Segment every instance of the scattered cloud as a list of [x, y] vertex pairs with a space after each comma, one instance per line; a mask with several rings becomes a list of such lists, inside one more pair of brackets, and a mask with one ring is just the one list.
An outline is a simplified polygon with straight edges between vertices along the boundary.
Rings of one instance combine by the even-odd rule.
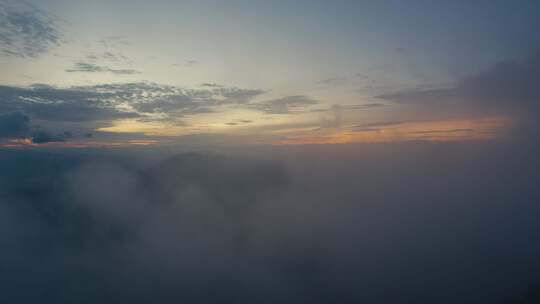
[[187, 68], [194, 67], [200, 65], [200, 62], [196, 60], [186, 60], [182, 63], [176, 63], [172, 64], [172, 66], [179, 67], [189, 67]]
[[223, 87], [222, 85], [215, 83], [202, 83], [201, 86], [204, 87], [211, 87], [215, 88], [219, 87]]
[[303, 95], [295, 95], [293, 96], [287, 96], [282, 98], [269, 100], [264, 101], [256, 103], [250, 103], [247, 107], [253, 110], [262, 112], [268, 114], [293, 114], [298, 113], [302, 110], [310, 106], [319, 103], [315, 100]]
[[81, 72], [92, 73], [107, 72], [119, 75], [127, 75], [138, 74], [142, 72], [132, 69], [117, 69], [105, 66], [101, 66], [92, 63], [82, 62], [75, 63], [73, 68], [65, 70], [68, 72]]
[[333, 111], [337, 108], [344, 110], [364, 110], [376, 108], [385, 107], [386, 105], [382, 103], [369, 103], [365, 104], [360, 104], [346, 105], [336, 104], [328, 108], [313, 109], [312, 112], [320, 112]]
[[114, 52], [108, 51], [104, 51], [106, 52], [98, 52], [87, 55], [84, 58], [85, 61], [94, 63], [100, 61], [105, 61], [117, 63], [122, 62], [128, 63], [132, 63], [131, 59], [125, 55], [120, 52], [116, 51]]
[[58, 20], [36, 7], [24, 2], [0, 2], [0, 54], [7, 56], [26, 57], [34, 58], [46, 53], [50, 48], [61, 43], [61, 34], [58, 28]]
[[340, 85], [346, 82], [347, 82], [348, 78], [344, 76], [339, 76], [335, 77], [332, 77], [324, 79], [321, 80], [317, 82], [317, 84], [326, 85]]
[[231, 126], [235, 126], [249, 124], [253, 122], [252, 120], [237, 119], [229, 122], [226, 122], [225, 125]]
[[186, 60], [183, 65], [186, 67], [192, 67], [196, 66], [200, 64], [200, 62], [196, 60]]
[[[147, 123], [152, 124], [154, 128], [162, 128], [166, 126], [184, 127], [188, 125], [181, 117], [223, 111], [232, 105], [240, 107], [248, 107], [252, 99], [266, 91], [256, 89], [243, 89], [235, 87], [198, 88], [192, 89], [153, 83], [140, 82], [136, 83], [105, 84], [89, 86], [74, 86], [65, 88], [38, 84], [25, 87], [5, 86], [0, 86], [0, 112], [1, 118], [0, 125], [2, 129], [3, 137], [20, 135], [20, 130], [25, 130], [27, 123], [30, 127], [41, 124], [48, 126], [55, 124], [59, 128], [69, 124], [68, 131], [75, 127], [80, 129], [80, 134], [97, 129], [105, 129], [120, 120], [130, 120], [139, 125]], [[40, 141], [54, 140], [59, 137], [51, 135], [37, 134]], [[235, 123], [248, 123], [248, 120], [239, 120]]]
[[121, 36], [106, 36], [108, 37], [104, 37], [97, 42], [101, 44], [107, 49], [116, 49], [123, 46], [128, 46], [131, 44], [130, 43], [125, 37]]

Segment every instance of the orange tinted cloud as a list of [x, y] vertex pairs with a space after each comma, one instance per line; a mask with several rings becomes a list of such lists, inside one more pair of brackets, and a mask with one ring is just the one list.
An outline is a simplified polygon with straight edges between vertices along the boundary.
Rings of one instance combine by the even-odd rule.
[[287, 134], [285, 139], [279, 140], [272, 143], [279, 145], [320, 144], [339, 144], [365, 142], [377, 142], [410, 141], [418, 140], [431, 141], [474, 140], [483, 140], [496, 138], [502, 134], [511, 124], [511, 119], [504, 117], [488, 117], [490, 118], [449, 120], [440, 121], [408, 122], [387, 123], [352, 126], [341, 129], [324, 129], [316, 131], [306, 132], [294, 132]]

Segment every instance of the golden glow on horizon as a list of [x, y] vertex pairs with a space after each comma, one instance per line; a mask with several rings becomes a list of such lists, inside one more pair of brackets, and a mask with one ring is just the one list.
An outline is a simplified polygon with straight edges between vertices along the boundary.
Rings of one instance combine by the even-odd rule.
[[352, 129], [331, 129], [307, 132], [301, 131], [292, 132], [286, 139], [274, 141], [274, 145], [330, 144], [335, 144], [380, 142], [407, 141], [421, 140], [428, 141], [482, 140], [493, 139], [501, 135], [511, 124], [511, 119], [504, 117], [491, 117], [489, 118], [452, 120], [439, 121], [417, 122], [400, 123], [393, 125], [374, 127], [361, 128], [356, 130]]
[[[469, 140], [485, 140], [497, 138], [510, 128], [513, 121], [508, 117], [485, 117], [487, 118], [443, 120], [437, 121], [407, 122], [388, 124], [383, 123], [379, 125], [351, 126], [339, 128], [321, 128], [300, 126], [296, 128], [284, 125], [282, 129], [250, 135], [248, 142], [260, 144], [287, 145], [365, 143], [411, 141], [446, 141]], [[0, 148], [34, 147], [67, 148], [118, 148], [161, 144], [167, 142], [162, 140], [132, 140], [110, 141], [93, 140], [87, 141], [81, 140], [41, 143], [35, 143], [29, 138], [16, 139], [0, 144]], [[188, 135], [190, 132], [199, 133], [206, 128], [214, 130], [217, 135], [217, 124], [209, 124], [195, 128], [176, 126], [169, 130], [165, 124], [124, 120], [111, 127], [99, 129], [101, 131], [126, 133], [146, 131], [150, 133], [159, 131], [159, 135], [170, 133], [170, 136]], [[180, 128], [185, 134], [177, 134]], [[282, 138], [275, 141], [276, 136]]]
[[[155, 122], [143, 122], [135, 120], [127, 119], [129, 120], [122, 120], [114, 121], [112, 126], [105, 127], [97, 129], [96, 131], [106, 132], [113, 133], [142, 133], [146, 135], [174, 135], [178, 133], [178, 129], [183, 129], [182, 127], [176, 126], [171, 126], [163, 123]], [[173, 134], [168, 134], [168, 133], [176, 132]]]

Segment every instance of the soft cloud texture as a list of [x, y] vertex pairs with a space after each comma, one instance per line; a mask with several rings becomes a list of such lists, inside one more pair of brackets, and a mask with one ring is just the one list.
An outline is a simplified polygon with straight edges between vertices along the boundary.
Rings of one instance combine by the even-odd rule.
[[268, 114], [294, 114], [300, 112], [310, 106], [319, 103], [315, 100], [303, 95], [296, 95], [294, 96], [287, 96], [282, 98], [269, 100], [251, 104], [249, 106], [250, 109], [262, 112]]
[[[76, 152], [0, 151], [0, 228], [2, 301], [13, 303], [55, 302], [148, 303], [190, 302], [217, 303], [335, 303], [337, 298], [342, 303], [498, 303], [506, 296], [514, 297], [523, 292], [527, 282], [538, 280], [540, 245], [529, 240], [538, 238], [538, 177], [536, 153], [527, 148], [519, 149], [491, 144], [400, 144], [381, 145], [297, 147], [255, 151], [234, 156], [188, 153], [170, 156], [152, 152], [109, 151]], [[264, 161], [257, 158], [271, 158], [275, 161]]]
[[[108, 121], [124, 118], [139, 118], [152, 119], [152, 115], [158, 114], [172, 119], [188, 115], [211, 112], [229, 104], [243, 104], [248, 103], [255, 97], [265, 92], [257, 89], [242, 89], [234, 87], [223, 87], [207, 89], [192, 89], [148, 83], [125, 83], [123, 84], [107, 84], [91, 86], [78, 86], [63, 88], [45, 85], [34, 85], [27, 87], [0, 86], [0, 97], [4, 101], [0, 106], [0, 113], [19, 111], [25, 113], [33, 118], [50, 121], [67, 121], [71, 122], [100, 121]], [[163, 119], [163, 117], [156, 117], [156, 119]]]
[[56, 18], [50, 16], [38, 8], [23, 2], [9, 2], [0, 2], [0, 54], [5, 56], [26, 57], [37, 57], [45, 53], [52, 47], [60, 44], [61, 39], [61, 35], [59, 31]]
[[501, 61], [488, 69], [477, 74], [461, 79], [455, 87], [450, 88], [423, 90], [416, 90], [393, 93], [377, 96], [380, 98], [404, 104], [423, 104], [427, 106], [449, 103], [453, 103], [459, 106], [466, 106], [478, 112], [491, 113], [495, 112], [512, 114], [527, 115], [540, 112], [540, 89], [537, 80], [540, 75], [540, 53], [522, 61], [512, 60]]
[[73, 68], [65, 70], [70, 73], [77, 72], [95, 73], [104, 72], [108, 72], [113, 74], [122, 75], [126, 75], [139, 74], [140, 72], [136, 70], [132, 69], [117, 69], [105, 66], [97, 65], [92, 63], [80, 62], [75, 63]]

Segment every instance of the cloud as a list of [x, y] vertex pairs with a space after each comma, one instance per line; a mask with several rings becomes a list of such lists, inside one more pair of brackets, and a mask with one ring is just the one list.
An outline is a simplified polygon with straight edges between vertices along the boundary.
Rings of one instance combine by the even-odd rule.
[[475, 129], [469, 128], [457, 128], [459, 129], [455, 129], [435, 130], [431, 130], [413, 131], [409, 131], [409, 133], [414, 134], [436, 134], [443, 133], [441, 134], [456, 133], [471, 132], [475, 131]]
[[18, 112], [12, 112], [14, 113], [0, 114], [0, 140], [5, 139], [12, 139], [16, 140], [21, 139], [25, 141], [24, 143], [33, 144], [40, 144], [52, 142], [60, 142], [73, 137], [72, 133], [69, 130], [60, 135], [54, 135], [47, 131], [40, 129], [36, 129], [32, 130], [31, 119], [25, 114]]
[[5, 138], [13, 138], [22, 137], [26, 136], [30, 129], [29, 123], [30, 121], [29, 117], [19, 112], [13, 112], [15, 113], [0, 114], [0, 139]]
[[323, 79], [317, 82], [317, 84], [325, 85], [329, 85], [334, 86], [343, 84], [347, 82], [348, 81], [348, 77], [343, 76], [339, 76], [337, 77], [332, 77]]
[[33, 118], [50, 121], [88, 122], [93, 121], [108, 121], [125, 118], [153, 119], [152, 115], [158, 114], [162, 116], [154, 118], [163, 120], [163, 115], [172, 121], [181, 116], [212, 112], [222, 106], [230, 104], [237, 104], [241, 105], [249, 102], [265, 91], [256, 89], [242, 89], [234, 87], [223, 87], [207, 89], [189, 89], [152, 83], [124, 83], [122, 84], [106, 84], [91, 86], [77, 86], [65, 88], [43, 85], [34, 85], [26, 87], [0, 86], [0, 98], [4, 101], [0, 106], [0, 113], [19, 111], [25, 113]]
[[80, 60], [83, 62], [90, 62], [95, 63], [101, 60], [117, 63], [122, 62], [131, 64], [132, 60], [128, 57], [120, 52], [116, 51], [112, 52], [110, 51], [106, 51], [101, 53], [97, 52], [89, 54], [84, 57], [84, 60]]
[[303, 95], [295, 95], [293, 96], [287, 96], [282, 98], [264, 101], [247, 105], [248, 108], [253, 110], [262, 112], [268, 114], [291, 114], [298, 113], [298, 110], [304, 109], [319, 102], [315, 100]]
[[45, 131], [41, 130], [37, 130], [33, 132], [32, 133], [32, 142], [35, 144], [42, 144], [52, 142], [59, 142], [63, 141], [67, 138], [70, 138], [64, 134], [61, 136], [57, 136]]
[[196, 60], [187, 60], [185, 61], [183, 66], [186, 67], [192, 67], [196, 66], [200, 64], [200, 62]]
[[220, 87], [222, 88], [217, 88], [213, 90], [214, 94], [222, 95], [220, 96], [222, 97], [219, 101], [219, 103], [224, 104], [244, 104], [249, 102], [261, 94], [265, 93], [265, 91], [260, 89], [248, 89], [230, 88]]
[[113, 74], [122, 75], [127, 75], [138, 74], [142, 72], [132, 69], [116, 69], [105, 66], [101, 66], [92, 63], [80, 62], [75, 63], [73, 68], [65, 70], [68, 72], [84, 72], [91, 73], [108, 72]]
[[226, 123], [224, 124], [231, 126], [235, 126], [240, 125], [249, 124], [253, 122], [252, 120], [237, 119]]
[[368, 103], [366, 104], [358, 104], [346, 105], [336, 104], [328, 108], [322, 108], [310, 110], [313, 112], [320, 112], [335, 111], [336, 107], [342, 110], [364, 110], [376, 108], [385, 107], [386, 105], [382, 103]]
[[361, 124], [354, 127], [363, 128], [376, 128], [392, 126], [398, 126], [406, 123], [409, 121], [381, 121], [383, 122], [378, 122]]
[[540, 76], [540, 52], [523, 60], [504, 60], [479, 73], [461, 79], [454, 87], [446, 88], [410, 90], [384, 94], [377, 97], [410, 107], [416, 107], [415, 113], [428, 113], [433, 116], [448, 116], [475, 117], [479, 118], [493, 116], [505, 117], [513, 122], [505, 132], [506, 136], [523, 142], [526, 137], [528, 142], [538, 143], [537, 131], [540, 126], [538, 122], [538, 115], [540, 115], [540, 87], [537, 83]]
[[28, 87], [20, 87], [0, 86], [0, 97], [3, 102], [0, 108], [0, 113], [19, 111], [27, 114], [32, 118], [50, 121], [60, 121], [79, 122], [107, 120], [138, 117], [138, 113], [122, 111], [117, 108], [114, 102], [108, 102], [113, 96], [88, 87], [57, 88], [57, 87], [42, 85], [33, 85]]
[[121, 36], [108, 36], [99, 40], [98, 43], [102, 44], [106, 49], [117, 49], [121, 47], [130, 45], [130, 43], [125, 37]]
[[215, 83], [202, 83], [201, 86], [204, 87], [223, 87], [222, 85]]
[[480, 73], [461, 79], [455, 87], [438, 89], [404, 91], [376, 96], [383, 99], [405, 104], [414, 104], [460, 103], [472, 106], [476, 106], [482, 110], [494, 110], [510, 112], [519, 112], [523, 114], [532, 111], [538, 113], [540, 109], [540, 88], [537, 84], [537, 80], [540, 75], [540, 53], [522, 61], [509, 60], [500, 62]]
[[0, 258], [3, 262], [0, 277], [2, 284], [1, 302], [22, 304], [39, 302], [72, 303], [84, 298], [88, 303], [312, 303], [399, 303], [453, 303], [499, 303], [502, 297], [519, 291], [524, 282], [537, 277], [539, 244], [530, 240], [540, 237], [537, 202], [540, 197], [536, 153], [511, 146], [464, 144], [393, 144], [380, 145], [272, 148], [270, 152], [243, 153], [237, 156], [191, 153], [167, 156], [158, 152], [135, 154], [126, 151], [66, 153], [21, 150], [0, 152]]
[[424, 90], [420, 90], [400, 91], [400, 92], [384, 94], [375, 97], [399, 103], [429, 103], [436, 102], [441, 103], [450, 101], [458, 99], [464, 97], [454, 88], [449, 89], [442, 89]]
[[[192, 154], [182, 154], [151, 164], [145, 162], [146, 169], [139, 170], [136, 163], [123, 157], [115, 157], [109, 154], [102, 157], [89, 157], [82, 154], [56, 154], [0, 151], [0, 228], [0, 244], [3, 249], [0, 256], [9, 266], [3, 267], [0, 276], [4, 287], [10, 291], [0, 294], [0, 301], [12, 300], [18, 303], [32, 303], [41, 293], [42, 301], [68, 302], [82, 297], [91, 301], [101, 298], [104, 304], [118, 297], [133, 303], [165, 302], [174, 299], [190, 302], [197, 299], [213, 302], [214, 296], [225, 297], [230, 293], [226, 277], [236, 280], [263, 279], [255, 273], [248, 274], [250, 255], [245, 248], [249, 238], [249, 214], [267, 199], [277, 196], [288, 187], [288, 180], [281, 166], [269, 162]], [[213, 295], [200, 294], [213, 281], [220, 284]], [[110, 287], [105, 297], [99, 296], [102, 283]], [[175, 277], [187, 280], [185, 284], [174, 286]], [[144, 277], [160, 284], [147, 284], [138, 280]], [[23, 285], [37, 286], [27, 293], [22, 289]], [[36, 258], [36, 247], [44, 260]], [[31, 269], [36, 270], [32, 276], [27, 272]], [[197, 290], [196, 294], [190, 294], [189, 290]], [[112, 262], [118, 258], [124, 262]]]
[[102, 54], [102, 58], [107, 60], [115, 62], [124, 61], [130, 61], [128, 57], [120, 53], [114, 53], [107, 51]]
[[57, 20], [38, 8], [23, 2], [2, 2], [0, 5], [0, 54], [7, 56], [24, 57], [37, 57], [45, 53], [52, 47], [60, 44], [61, 38], [61, 34], [58, 29]]
[[[160, 113], [165, 114], [170, 117], [178, 117], [182, 116], [213, 112], [221, 106], [230, 105], [240, 105], [247, 104], [256, 97], [266, 92], [259, 89], [244, 89], [233, 87], [215, 87], [200, 89], [186, 89], [178, 87], [153, 85], [151, 88], [147, 87], [144, 89], [153, 94], [153, 98], [135, 98], [129, 101], [135, 109], [143, 113]], [[139, 95], [144, 92], [138, 92], [135, 89], [134, 94]]]

